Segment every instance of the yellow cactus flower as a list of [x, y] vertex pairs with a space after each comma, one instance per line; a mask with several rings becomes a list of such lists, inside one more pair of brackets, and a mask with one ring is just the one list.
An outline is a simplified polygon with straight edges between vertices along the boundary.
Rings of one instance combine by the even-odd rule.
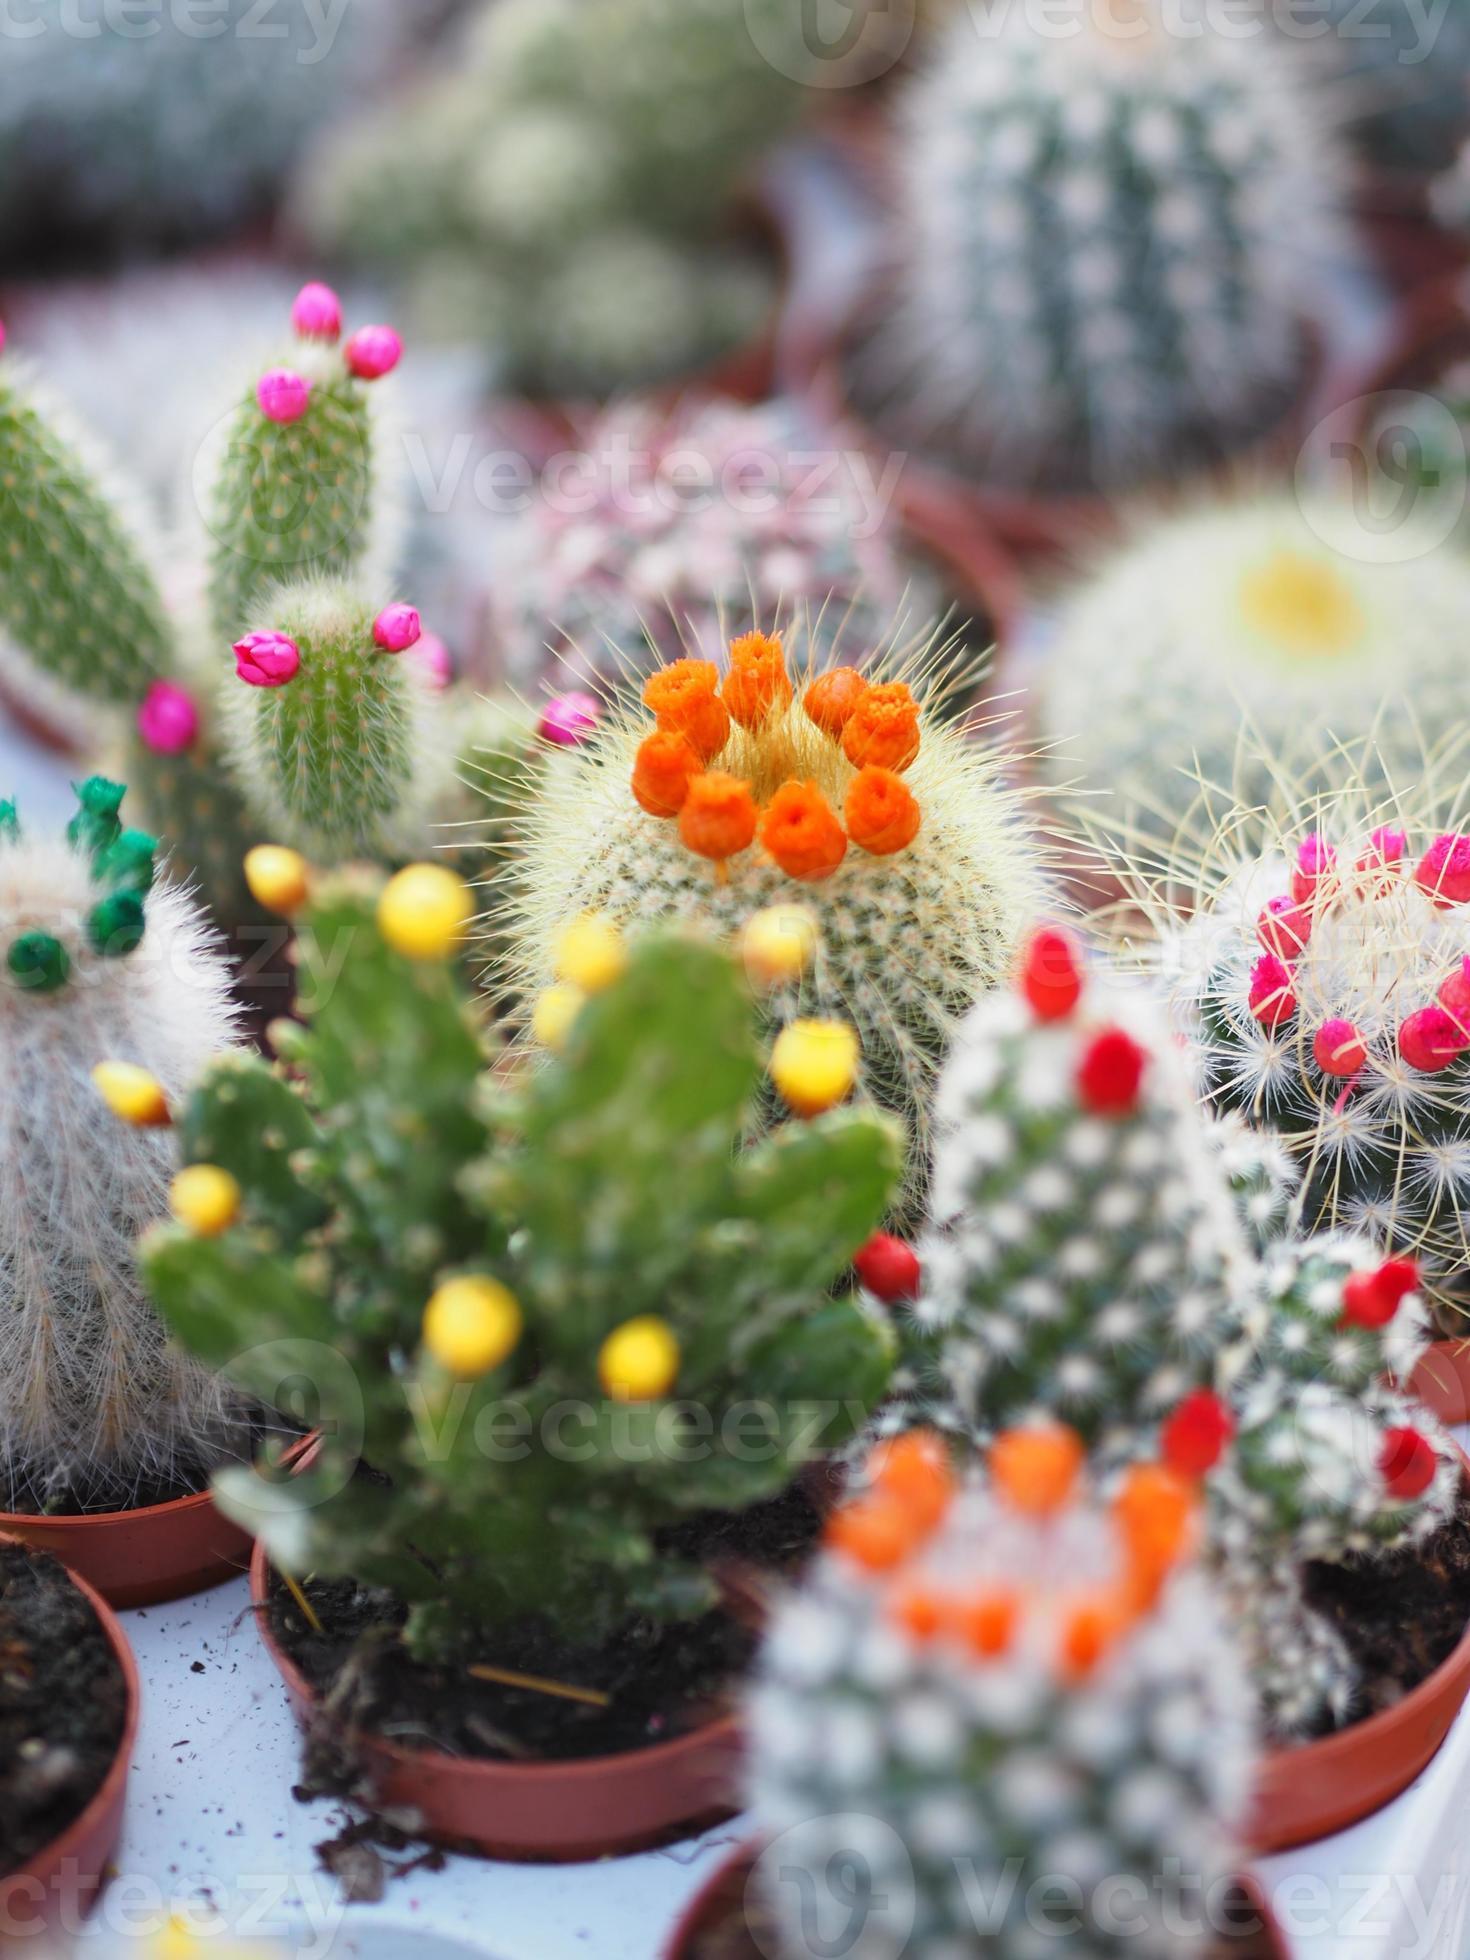
[[390, 879], [379, 900], [377, 919], [382, 936], [394, 950], [413, 960], [432, 962], [447, 961], [461, 941], [474, 912], [473, 896], [464, 880], [442, 865], [418, 864], [405, 868]]
[[422, 1334], [425, 1349], [449, 1372], [463, 1381], [478, 1378], [500, 1365], [518, 1346], [524, 1327], [522, 1311], [514, 1295], [502, 1283], [485, 1276], [463, 1276], [447, 1280], [435, 1290], [424, 1312]]
[[740, 936], [740, 950], [747, 975], [754, 985], [766, 988], [797, 981], [811, 966], [817, 947], [817, 926], [813, 914], [803, 906], [779, 903], [756, 912], [748, 919]]
[[586, 1000], [586, 995], [580, 987], [564, 982], [545, 989], [537, 999], [532, 1016], [532, 1031], [536, 1041], [554, 1053], [560, 1053], [565, 1047], [573, 1024]]
[[237, 1180], [228, 1172], [217, 1166], [203, 1164], [186, 1168], [174, 1178], [170, 1192], [170, 1207], [175, 1218], [197, 1236], [211, 1238], [219, 1236], [235, 1223], [241, 1210], [242, 1192]]
[[773, 1047], [769, 1070], [778, 1090], [792, 1111], [803, 1117], [816, 1116], [844, 1100], [856, 1083], [860, 1056], [858, 1038], [852, 1027], [839, 1021], [802, 1019], [791, 1022], [779, 1034]]
[[308, 862], [297, 852], [284, 846], [260, 845], [247, 852], [243, 867], [247, 885], [252, 895], [263, 908], [282, 917], [291, 917], [308, 901], [310, 886]]
[[165, 1093], [156, 1078], [148, 1070], [133, 1064], [109, 1061], [98, 1064], [92, 1071], [92, 1081], [112, 1113], [125, 1123], [138, 1128], [163, 1127], [170, 1124], [171, 1117]]
[[606, 989], [620, 978], [627, 965], [627, 951], [621, 935], [612, 923], [600, 915], [588, 913], [573, 921], [561, 934], [557, 943], [556, 970], [559, 979], [589, 995]]
[[678, 1340], [666, 1321], [654, 1314], [632, 1318], [613, 1331], [602, 1344], [598, 1360], [599, 1379], [609, 1398], [625, 1402], [647, 1401], [664, 1397], [676, 1381], [681, 1358]]

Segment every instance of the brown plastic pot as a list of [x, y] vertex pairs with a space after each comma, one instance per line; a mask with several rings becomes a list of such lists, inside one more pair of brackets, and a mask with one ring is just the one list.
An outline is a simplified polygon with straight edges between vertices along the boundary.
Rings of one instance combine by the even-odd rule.
[[66, 1829], [19, 1869], [0, 1875], [0, 1948], [25, 1943], [51, 1932], [71, 1932], [92, 1903], [103, 1882], [121, 1834], [128, 1776], [140, 1717], [141, 1685], [131, 1648], [116, 1616], [97, 1591], [73, 1572], [68, 1575], [95, 1612], [124, 1676], [126, 1707], [123, 1731], [114, 1760], [90, 1801]]
[[[743, 1906], [746, 1888], [760, 1851], [758, 1844], [746, 1844], [720, 1865], [687, 1907], [663, 1951], [662, 1960], [691, 1960], [697, 1941], [723, 1927]], [[1290, 1960], [1287, 1944], [1263, 1891], [1249, 1875], [1241, 1882], [1264, 1925], [1278, 1960]], [[765, 1950], [750, 1943], [751, 1960], [761, 1960]]]
[[1440, 1420], [1450, 1424], [1470, 1423], [1470, 1339], [1433, 1341], [1418, 1362], [1407, 1384], [1408, 1392]]
[[[566, 1762], [522, 1764], [466, 1759], [427, 1749], [415, 1749], [361, 1730], [352, 1739], [379, 1806], [416, 1812], [418, 1834], [435, 1843], [484, 1856], [521, 1861], [580, 1862], [633, 1853], [695, 1834], [733, 1815], [742, 1743], [737, 1718], [724, 1715], [686, 1735], [636, 1751]], [[316, 1706], [317, 1694], [272, 1632], [267, 1608], [270, 1570], [263, 1545], [257, 1543], [250, 1567], [251, 1593], [263, 1642], [283, 1678], [297, 1717], [306, 1723]]]
[[0, 1531], [53, 1554], [76, 1576], [113, 1606], [124, 1609], [160, 1603], [200, 1592], [244, 1574], [249, 1562], [251, 1537], [217, 1510], [208, 1490], [196, 1495], [136, 1509], [79, 1516], [39, 1516], [0, 1513]]

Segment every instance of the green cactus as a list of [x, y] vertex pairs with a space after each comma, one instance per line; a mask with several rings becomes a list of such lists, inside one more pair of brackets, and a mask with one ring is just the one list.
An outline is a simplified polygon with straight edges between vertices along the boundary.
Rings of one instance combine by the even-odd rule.
[[[80, 786], [78, 810], [64, 839], [25, 835], [12, 805], [0, 805], [0, 1062], [7, 1088], [0, 1114], [0, 1219], [10, 1251], [0, 1267], [0, 1509], [126, 1508], [140, 1491], [202, 1479], [212, 1465], [248, 1445], [249, 1423], [216, 1378], [171, 1346], [140, 1282], [132, 1245], [138, 1233], [164, 1216], [175, 1151], [166, 1125], [167, 1105], [234, 1036], [226, 976], [203, 921], [183, 893], [164, 884], [153, 890], [154, 839], [121, 824], [121, 787], [96, 777]], [[148, 1106], [129, 1125], [112, 1119], [104, 1102], [108, 1074], [121, 1064]]]
[[852, 364], [856, 394], [887, 429], [997, 483], [1111, 493], [1258, 442], [1303, 390], [1309, 360], [1303, 317], [1321, 310], [1324, 275], [1340, 255], [1341, 170], [1311, 109], [1307, 76], [1291, 49], [1271, 54], [1212, 27], [1181, 38], [1144, 9], [1131, 14], [1123, 49], [1113, 24], [1095, 20], [1060, 38], [1018, 11], [983, 33], [963, 8], [937, 38], [933, 60], [904, 86], [895, 154], [899, 175], [887, 295]]
[[[417, 1654], [453, 1652], [500, 1624], [546, 1618], [589, 1647], [631, 1615], [702, 1612], [714, 1598], [707, 1574], [656, 1549], [655, 1533], [704, 1509], [739, 1510], [785, 1487], [805, 1445], [797, 1428], [815, 1397], [828, 1409], [823, 1444], [841, 1442], [886, 1384], [891, 1338], [880, 1322], [828, 1291], [879, 1215], [899, 1162], [889, 1127], [857, 1112], [837, 1112], [737, 1157], [732, 1148], [761, 1073], [744, 983], [726, 956], [692, 940], [664, 936], [636, 948], [577, 1016], [562, 1056], [514, 1084], [495, 1077], [486, 1040], [446, 960], [470, 900], [448, 872], [418, 866], [388, 885], [374, 914], [372, 889], [341, 881], [320, 893], [300, 938], [306, 1024], [289, 1048], [300, 1091], [261, 1063], [234, 1061], [205, 1077], [181, 1126], [187, 1155], [231, 1174], [243, 1194], [237, 1223], [218, 1237], [165, 1228], [145, 1242], [144, 1269], [174, 1333], [199, 1357], [244, 1370], [240, 1386], [264, 1391], [288, 1355], [309, 1371], [313, 1343], [345, 1365], [316, 1370], [324, 1445], [316, 1466], [275, 1497], [266, 1540], [290, 1571], [353, 1575], [410, 1603], [407, 1639]], [[723, 1420], [737, 1402], [769, 1408], [768, 1448], [732, 1450]], [[541, 1419], [569, 1401], [586, 1408], [585, 1451], [552, 1448]], [[618, 1448], [621, 1422], [645, 1439], [677, 1407], [672, 1447]], [[511, 1456], [484, 1446], [489, 1424], [514, 1426], [528, 1445]], [[237, 1477], [220, 1486], [226, 1507], [250, 1514], [253, 1488]], [[690, 1450], [684, 1417], [710, 1416], [714, 1440]], [[359, 1451], [388, 1482], [349, 1480]]]

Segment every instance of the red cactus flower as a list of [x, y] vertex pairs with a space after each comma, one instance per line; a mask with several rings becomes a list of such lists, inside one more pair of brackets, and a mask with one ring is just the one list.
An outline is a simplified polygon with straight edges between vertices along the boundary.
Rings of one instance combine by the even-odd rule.
[[1408, 1016], [1399, 1028], [1398, 1044], [1401, 1057], [1410, 1067], [1425, 1073], [1439, 1072], [1449, 1067], [1470, 1045], [1470, 1040], [1455, 1017], [1442, 1006], [1435, 1005], [1420, 1009]]
[[1366, 1064], [1368, 1051], [1365, 1040], [1352, 1022], [1344, 1018], [1334, 1017], [1323, 1023], [1314, 1038], [1313, 1051], [1318, 1067], [1327, 1075], [1348, 1079], [1357, 1075]]
[[920, 1261], [910, 1245], [893, 1235], [881, 1231], [873, 1234], [854, 1256], [853, 1263], [861, 1284], [885, 1304], [908, 1303], [918, 1298], [921, 1281]]
[[1433, 1447], [1421, 1433], [1412, 1427], [1396, 1427], [1385, 1432], [1378, 1460], [1378, 1468], [1390, 1495], [1405, 1502], [1422, 1495], [1434, 1480], [1438, 1461]]
[[1089, 1044], [1078, 1067], [1076, 1080], [1079, 1099], [1086, 1109], [1097, 1115], [1121, 1116], [1132, 1112], [1136, 1107], [1148, 1059], [1147, 1051], [1122, 1029], [1114, 1027], [1105, 1029], [1095, 1036]]
[[1276, 897], [1267, 902], [1257, 920], [1257, 937], [1263, 949], [1288, 963], [1298, 958], [1310, 938], [1312, 927], [1311, 913], [1306, 906], [1286, 897]]
[[1297, 1006], [1290, 969], [1278, 956], [1266, 953], [1257, 960], [1252, 970], [1249, 986], [1248, 1001], [1251, 1013], [1262, 1026], [1273, 1029], [1291, 1019]]
[[1083, 974], [1076, 944], [1068, 933], [1053, 927], [1042, 927], [1035, 932], [1025, 947], [1019, 977], [1020, 988], [1039, 1022], [1047, 1022], [1065, 1019], [1076, 1007], [1083, 991]]
[[1336, 847], [1314, 832], [1303, 840], [1298, 848], [1296, 865], [1290, 881], [1291, 896], [1298, 905], [1308, 904], [1316, 895], [1319, 882], [1332, 872], [1336, 861]]
[[1405, 1297], [1417, 1290], [1420, 1283], [1419, 1268], [1414, 1261], [1402, 1257], [1389, 1260], [1372, 1272], [1355, 1273], [1344, 1283], [1341, 1322], [1374, 1330], [1385, 1326], [1393, 1319]]
[[1470, 837], [1459, 834], [1445, 834], [1435, 840], [1421, 858], [1415, 872], [1416, 881], [1441, 907], [1470, 901]]
[[1166, 1421], [1161, 1432], [1160, 1453], [1165, 1466], [1182, 1476], [1201, 1477], [1216, 1465], [1236, 1433], [1236, 1425], [1230, 1410], [1219, 1396], [1209, 1388], [1199, 1388], [1184, 1398]]

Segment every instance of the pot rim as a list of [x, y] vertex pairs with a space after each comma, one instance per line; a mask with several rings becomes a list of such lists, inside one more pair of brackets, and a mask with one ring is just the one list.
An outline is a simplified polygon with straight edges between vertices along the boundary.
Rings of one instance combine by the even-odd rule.
[[14, 1513], [0, 1511], [0, 1536], [23, 1537], [23, 1532], [12, 1527], [44, 1528], [48, 1533], [56, 1531], [81, 1533], [88, 1529], [98, 1530], [145, 1522], [159, 1521], [191, 1509], [213, 1504], [213, 1493], [207, 1486], [203, 1491], [149, 1505], [112, 1510], [70, 1514]]

